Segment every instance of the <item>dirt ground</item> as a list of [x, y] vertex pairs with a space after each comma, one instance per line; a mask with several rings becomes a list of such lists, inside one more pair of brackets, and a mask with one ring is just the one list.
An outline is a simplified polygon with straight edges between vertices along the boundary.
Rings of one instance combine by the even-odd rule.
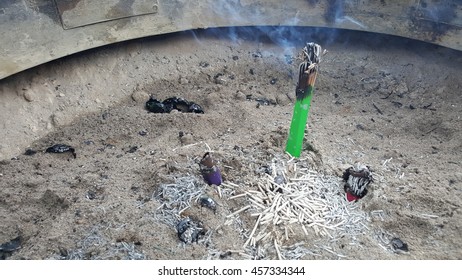
[[[305, 148], [300, 159], [291, 159], [301, 166], [338, 180], [338, 197], [344, 197], [341, 176], [343, 171], [358, 160], [373, 169], [374, 180], [366, 197], [353, 204], [356, 210], [365, 216], [363, 233], [353, 236], [344, 235], [334, 240], [309, 231], [308, 236], [294, 233], [285, 244], [294, 259], [462, 259], [462, 97], [462, 56], [460, 52], [406, 39], [372, 34], [322, 29], [252, 29], [225, 29], [181, 33], [131, 41], [84, 52], [37, 67], [0, 81], [0, 115], [2, 127], [0, 149], [0, 245], [21, 237], [11, 250], [1, 249], [0, 258], [18, 259], [277, 259], [276, 252], [269, 250], [258, 253], [258, 248], [243, 247], [256, 219], [249, 210], [241, 212], [236, 223], [226, 223], [231, 213], [242, 208], [245, 201], [228, 198], [245, 190], [257, 189], [255, 182], [262, 178], [275, 159], [286, 162], [291, 160], [284, 152], [294, 101], [298, 61], [294, 58], [307, 41], [316, 41], [329, 51], [322, 61], [307, 126]], [[188, 215], [202, 221], [208, 232], [198, 244], [184, 244], [179, 240], [173, 223], [162, 219], [162, 199], [159, 195], [160, 187], [189, 179], [194, 186], [214, 199], [218, 205], [216, 214], [193, 201], [188, 209], [173, 218]], [[203, 106], [204, 114], [173, 112], [169, 114], [150, 114], [144, 107], [150, 95], [160, 100], [175, 96], [184, 98]], [[220, 195], [216, 186], [208, 186], [202, 180], [197, 162], [209, 148], [220, 166], [225, 184]], [[76, 155], [44, 153], [47, 148], [58, 143], [75, 147]], [[390, 238], [399, 238], [408, 245], [408, 252], [398, 252], [390, 248]], [[31, 155], [24, 154], [27, 148], [38, 152]]]

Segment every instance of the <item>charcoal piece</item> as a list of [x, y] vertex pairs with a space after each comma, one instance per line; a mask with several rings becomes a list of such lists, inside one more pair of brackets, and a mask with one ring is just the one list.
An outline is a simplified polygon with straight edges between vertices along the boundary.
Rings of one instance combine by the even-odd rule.
[[91, 190], [89, 190], [85, 196], [88, 199], [93, 200], [97, 198], [97, 196], [96, 192], [95, 192]]
[[344, 189], [347, 194], [348, 201], [357, 200], [364, 197], [367, 193], [367, 188], [373, 180], [372, 174], [368, 166], [363, 165], [357, 162], [353, 167], [348, 168], [343, 174], [343, 178], [345, 182]]
[[187, 112], [189, 107], [189, 102], [182, 98], [172, 97], [164, 100], [163, 103], [166, 107], [169, 112], [174, 109], [183, 112]]
[[9, 241], [2, 244], [0, 244], [0, 260], [4, 260], [8, 258], [13, 252], [21, 248], [22, 241], [22, 237], [20, 236], [17, 237]]
[[220, 254], [219, 257], [220, 259], [224, 259], [231, 256], [232, 254], [232, 252], [231, 251], [227, 251], [225, 252]]
[[263, 56], [261, 52], [259, 51], [255, 51], [257, 52], [252, 53], [252, 57], [255, 58], [262, 58]]
[[151, 97], [146, 103], [146, 109], [151, 112], [156, 113], [168, 113], [172, 110], [168, 111], [166, 108], [165, 104], [164, 104], [160, 101]]
[[68, 145], [64, 144], [56, 144], [46, 149], [46, 152], [49, 153], [63, 153], [70, 152], [76, 159], [76, 153], [74, 148]]
[[204, 112], [201, 106], [195, 103], [192, 103], [192, 101], [188, 109], [188, 112], [196, 113], [200, 113], [203, 114]]
[[26, 149], [25, 153], [24, 154], [24, 155], [31, 156], [37, 153], [38, 152], [32, 149]]
[[154, 113], [169, 113], [173, 110], [177, 110], [182, 112], [191, 113], [205, 113], [201, 106], [193, 102], [188, 101], [182, 98], [172, 97], [166, 99], [162, 102], [152, 97], [146, 102], [146, 109]]
[[255, 98], [254, 100], [260, 105], [266, 105], [264, 106], [274, 105], [274, 106], [278, 104], [274, 101], [270, 99], [266, 98]]
[[199, 202], [201, 206], [201, 207], [205, 207], [210, 209], [215, 213], [216, 213], [217, 205], [215, 201], [211, 198], [207, 196], [205, 196], [200, 198]]
[[272, 175], [272, 167], [267, 165], [262, 165], [264, 166], [259, 166], [261, 167], [256, 168], [255, 172], [258, 174], [265, 174]]
[[405, 243], [400, 239], [395, 237], [390, 242], [393, 249], [394, 250], [398, 252], [407, 252], [408, 250], [408, 245]]
[[222, 73], [217, 73], [213, 78], [214, 82], [217, 84], [222, 84], [224, 81], [222, 77], [225, 75]]
[[200, 67], [205, 68], [209, 66], [209, 63], [204, 61], [201, 61], [199, 64]]
[[130, 153], [134, 153], [138, 150], [138, 146], [132, 146], [132, 148], [131, 146], [127, 152]]

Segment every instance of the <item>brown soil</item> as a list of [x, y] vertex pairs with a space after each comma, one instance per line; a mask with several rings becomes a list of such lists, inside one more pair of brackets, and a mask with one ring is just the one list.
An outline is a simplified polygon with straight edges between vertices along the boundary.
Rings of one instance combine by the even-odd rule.
[[[206, 186], [202, 181], [197, 163], [209, 146], [221, 166], [224, 181], [238, 186], [235, 191], [256, 188], [254, 183], [265, 174], [261, 171], [276, 158], [288, 159], [284, 150], [292, 114], [298, 61], [289, 61], [304, 45], [297, 41], [294, 49], [286, 49], [262, 36], [230, 38], [200, 31], [132, 41], [85, 52], [34, 68], [0, 81], [2, 139], [0, 150], [0, 245], [21, 235], [21, 247], [11, 253], [0, 253], [4, 259], [201, 259], [210, 258], [243, 259], [253, 256], [251, 249], [239, 254], [256, 219], [247, 212], [240, 213], [242, 224], [224, 225], [228, 215], [242, 207], [240, 200], [227, 200], [226, 193], [220, 198], [215, 187]], [[305, 141], [313, 147], [304, 151], [299, 163], [328, 176], [341, 177], [343, 171], [357, 161], [367, 164], [373, 169], [375, 179], [367, 196], [357, 202], [359, 211], [368, 215], [365, 234], [332, 241], [323, 237], [295, 235], [289, 244], [305, 241], [304, 248], [313, 253], [300, 255], [306, 259], [330, 259], [339, 257], [351, 259], [462, 259], [462, 149], [461, 90], [462, 56], [459, 52], [405, 39], [361, 33], [339, 32], [333, 37], [324, 36], [310, 37], [307, 29], [301, 29], [303, 41], [315, 40], [330, 51], [323, 60], [316, 84]], [[201, 220], [208, 230], [207, 242], [183, 245], [173, 226], [158, 219], [161, 201], [156, 194], [162, 184], [172, 183], [182, 178], [193, 178], [219, 205], [216, 213], [194, 204], [183, 213]], [[196, 102], [204, 108], [205, 114], [180, 113], [160, 114], [149, 113], [143, 106], [150, 94], [160, 100], [174, 96]], [[396, 236], [409, 245], [409, 253], [396, 253], [380, 241]], [[69, 144], [76, 149], [76, 159], [69, 153], [58, 154], [44, 153], [45, 148], [57, 143]], [[275, 259], [274, 251], [258, 257]], [[26, 147], [39, 152], [24, 156]], [[231, 34], [230, 29], [220, 29], [218, 33]], [[320, 244], [329, 244], [330, 251], [321, 248]], [[339, 196], [344, 194], [339, 182]]]

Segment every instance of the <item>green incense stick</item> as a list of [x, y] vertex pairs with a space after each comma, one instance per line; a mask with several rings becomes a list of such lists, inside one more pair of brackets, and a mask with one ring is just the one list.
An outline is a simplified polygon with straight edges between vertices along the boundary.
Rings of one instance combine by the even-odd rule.
[[296, 90], [296, 101], [292, 118], [288, 140], [286, 146], [286, 152], [287, 152], [294, 157], [300, 157], [303, 145], [303, 141], [313, 93], [317, 72], [317, 65], [320, 59], [321, 49], [319, 45], [309, 42], [303, 50], [305, 61], [300, 64], [299, 71], [299, 78]]
[[302, 150], [304, 134], [310, 108], [313, 92], [313, 86], [308, 86], [305, 90], [305, 98], [296, 101], [290, 128], [289, 136], [286, 147], [286, 151], [294, 157], [300, 157], [301, 151]]

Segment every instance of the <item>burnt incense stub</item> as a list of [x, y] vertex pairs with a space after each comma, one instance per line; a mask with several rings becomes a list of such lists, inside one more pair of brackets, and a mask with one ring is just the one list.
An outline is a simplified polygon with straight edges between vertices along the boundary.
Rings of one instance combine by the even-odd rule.
[[215, 164], [215, 163], [209, 152], [206, 152], [200, 162], [201, 166], [205, 168], [212, 168]]
[[367, 193], [367, 188], [373, 180], [372, 174], [368, 166], [363, 165], [357, 162], [353, 167], [348, 168], [343, 174], [343, 178], [345, 182], [344, 189], [346, 193], [348, 201], [355, 201], [364, 197]]
[[208, 152], [206, 153], [205, 153], [199, 164], [200, 170], [203, 177], [206, 183], [210, 185], [214, 185], [218, 186], [222, 184], [222, 179], [221, 174], [219, 169], [215, 164], [215, 162], [211, 156], [212, 155]]
[[194, 220], [188, 217], [186, 217], [178, 223], [176, 227], [178, 238], [182, 241], [187, 244], [190, 244], [194, 242], [198, 242], [200, 236], [204, 235], [205, 231], [200, 221]]

